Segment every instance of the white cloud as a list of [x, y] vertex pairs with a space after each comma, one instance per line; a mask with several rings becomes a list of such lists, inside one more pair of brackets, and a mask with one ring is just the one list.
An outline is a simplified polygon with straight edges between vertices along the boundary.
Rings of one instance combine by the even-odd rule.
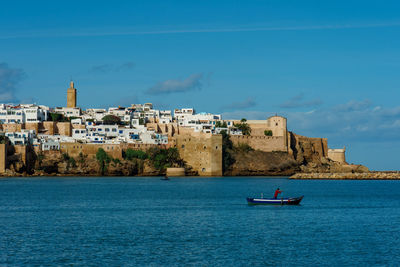
[[5, 101], [15, 102], [17, 101], [15, 95], [16, 89], [19, 82], [25, 77], [25, 72], [21, 69], [11, 68], [5, 63], [0, 63], [0, 101], [7, 102]]
[[197, 74], [193, 74], [188, 77], [188, 78], [181, 80], [166, 80], [162, 82], [157, 83], [156, 85], [146, 90], [146, 93], [155, 95], [175, 93], [180, 93], [195, 90], [199, 90], [201, 89], [203, 85], [204, 75], [203, 73], [199, 73]]
[[[367, 142], [398, 142], [400, 139], [400, 105], [392, 108], [379, 107], [378, 109], [367, 99], [362, 101], [352, 101], [332, 107], [316, 109], [310, 111], [298, 112], [286, 112], [278, 114], [288, 118], [288, 129], [298, 134], [315, 137], [325, 137], [335, 141], [335, 143], [350, 143], [354, 141]], [[222, 113], [224, 119], [239, 119], [243, 117], [250, 119], [265, 119], [274, 114], [273, 112], [238, 110]]]

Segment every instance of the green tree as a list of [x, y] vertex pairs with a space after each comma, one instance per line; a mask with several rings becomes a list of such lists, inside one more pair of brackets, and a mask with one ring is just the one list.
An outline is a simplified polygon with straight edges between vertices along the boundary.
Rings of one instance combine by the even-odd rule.
[[234, 124], [234, 126], [240, 130], [241, 130], [243, 135], [250, 135], [251, 133], [251, 127], [247, 124], [247, 120], [244, 118], [242, 118], [240, 123]]
[[222, 146], [223, 168], [223, 172], [225, 172], [231, 165], [235, 163], [235, 160], [233, 156], [232, 155], [233, 144], [229, 136], [225, 130], [223, 130], [222, 132], [221, 130], [222, 140]]
[[96, 158], [100, 166], [101, 175], [104, 175], [111, 160], [111, 157], [105, 152], [103, 148], [99, 148], [96, 154]]
[[45, 157], [43, 153], [41, 152], [37, 154], [37, 159], [39, 164], [39, 168], [40, 168], [43, 161]]
[[182, 167], [184, 166], [184, 162], [180, 157], [179, 152], [177, 148], [173, 148], [163, 149], [157, 147], [153, 147], [148, 150], [147, 153], [149, 156], [149, 158], [153, 164], [154, 167], [159, 170], [163, 170], [169, 167], [175, 166], [178, 167]]
[[123, 151], [123, 158], [127, 160], [140, 159], [144, 160], [148, 158], [148, 157], [147, 153], [141, 150], [136, 150], [129, 148], [125, 151]]
[[48, 120], [56, 122], [65, 122], [69, 120], [63, 116], [65, 115], [62, 114], [56, 113], [50, 113], [50, 115], [48, 119]]
[[121, 123], [121, 119], [117, 116], [111, 115], [107, 115], [103, 117], [102, 120], [104, 124], [112, 125], [116, 124], [120, 124]]
[[264, 135], [267, 136], [272, 136], [273, 134], [274, 133], [270, 130], [264, 130]]
[[217, 121], [215, 125], [216, 128], [227, 128], [227, 123], [225, 122]]

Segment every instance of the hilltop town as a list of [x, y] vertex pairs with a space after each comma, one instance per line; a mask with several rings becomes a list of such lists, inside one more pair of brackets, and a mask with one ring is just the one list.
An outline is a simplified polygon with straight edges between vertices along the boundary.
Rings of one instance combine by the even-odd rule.
[[24, 175], [163, 175], [168, 171], [173, 175], [221, 176], [226, 175], [291, 175], [297, 172], [353, 172], [368, 171], [364, 166], [346, 164], [345, 149], [329, 149], [327, 138], [312, 138], [298, 135], [287, 130], [287, 119], [277, 115], [261, 120], [224, 120], [221, 115], [208, 113], [197, 113], [192, 107], [172, 110], [157, 110], [151, 103], [133, 104], [129, 107], [111, 107], [107, 109], [92, 108], [83, 110], [77, 106], [77, 90], [72, 80], [67, 91], [67, 107], [51, 107], [33, 104], [0, 104], [0, 173], [7, 176]]

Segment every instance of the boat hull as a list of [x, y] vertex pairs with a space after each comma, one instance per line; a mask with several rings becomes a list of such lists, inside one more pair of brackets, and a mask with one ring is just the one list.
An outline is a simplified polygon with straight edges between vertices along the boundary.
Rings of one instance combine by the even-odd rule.
[[247, 198], [247, 201], [249, 205], [299, 205], [301, 201], [303, 198], [303, 196], [299, 197], [293, 198], [283, 198], [277, 199], [269, 198], [271, 199], [263, 198]]

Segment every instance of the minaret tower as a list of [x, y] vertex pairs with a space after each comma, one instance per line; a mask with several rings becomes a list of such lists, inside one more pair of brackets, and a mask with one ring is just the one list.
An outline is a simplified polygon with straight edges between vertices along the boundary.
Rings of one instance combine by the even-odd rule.
[[77, 103], [77, 91], [75, 87], [74, 89], [74, 83], [71, 79], [70, 86], [67, 91], [67, 107], [70, 107], [75, 108]]

